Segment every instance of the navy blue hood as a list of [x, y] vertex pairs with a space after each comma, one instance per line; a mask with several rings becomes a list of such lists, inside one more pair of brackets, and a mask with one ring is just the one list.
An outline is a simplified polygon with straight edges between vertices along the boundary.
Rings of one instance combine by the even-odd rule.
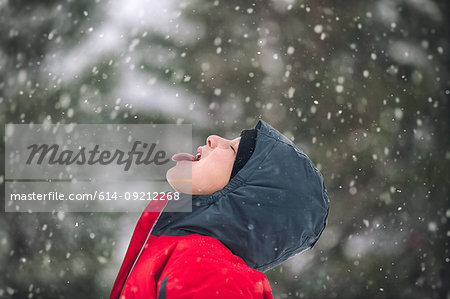
[[[264, 272], [277, 266], [289, 258], [315, 244], [326, 225], [329, 209], [329, 200], [322, 176], [310, 159], [287, 138], [263, 120], [259, 120], [255, 128], [257, 132], [256, 145], [253, 153], [247, 162], [223, 189], [208, 195], [192, 195], [192, 212], [162, 212], [152, 232], [155, 235], [183, 235], [196, 233], [213, 237], [219, 240], [235, 254], [243, 259], [250, 267]], [[188, 195], [181, 193], [181, 198]]]

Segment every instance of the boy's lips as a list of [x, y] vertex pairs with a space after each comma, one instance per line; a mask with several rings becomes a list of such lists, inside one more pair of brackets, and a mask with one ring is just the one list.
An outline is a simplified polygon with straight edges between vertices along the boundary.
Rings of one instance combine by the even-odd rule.
[[197, 149], [196, 155], [196, 159], [197, 161], [200, 160], [200, 159], [202, 155], [202, 148], [200, 145]]

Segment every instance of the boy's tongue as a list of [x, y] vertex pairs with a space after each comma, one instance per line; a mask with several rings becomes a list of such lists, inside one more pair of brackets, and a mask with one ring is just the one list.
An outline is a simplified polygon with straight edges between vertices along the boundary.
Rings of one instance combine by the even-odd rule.
[[186, 153], [180, 153], [173, 155], [172, 158], [173, 161], [195, 161], [195, 157], [193, 155]]

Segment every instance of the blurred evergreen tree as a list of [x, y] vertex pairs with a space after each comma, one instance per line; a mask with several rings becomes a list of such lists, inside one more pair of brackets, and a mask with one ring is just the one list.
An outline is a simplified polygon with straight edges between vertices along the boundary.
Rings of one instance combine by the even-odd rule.
[[178, 58], [168, 65], [151, 69], [172, 85], [179, 85], [204, 100], [215, 123], [236, 131], [254, 125], [258, 117], [264, 118], [302, 147], [318, 164], [324, 175], [332, 202], [331, 216], [328, 229], [314, 249], [268, 273], [274, 291], [279, 297], [360, 298], [443, 298], [447, 295], [448, 267], [448, 238], [445, 227], [448, 221], [449, 104], [448, 47], [448, 21], [444, 13], [448, 8], [448, 3], [428, 1], [219, 1], [191, 1], [180, 5], [184, 15], [197, 27], [205, 30], [190, 44], [174, 37], [154, 34], [149, 35], [141, 46], [157, 43]]
[[[448, 201], [450, 148], [449, 143], [449, 56], [447, 2], [427, 0], [367, 1], [209, 1], [176, 2], [170, 21], [177, 29], [168, 35], [146, 26], [133, 25], [124, 29], [124, 47], [111, 49], [94, 59], [75, 76], [50, 73], [49, 64], [57, 65], [69, 54], [69, 50], [86, 43], [91, 33], [103, 24], [109, 4], [98, 1], [72, 1], [57, 3], [17, 1], [0, 4], [0, 103], [2, 123], [160, 123], [184, 120], [175, 112], [171, 116], [158, 111], [140, 111], [137, 107], [115, 110], [116, 97], [131, 97], [115, 89], [124, 79], [120, 67], [132, 59], [135, 72], [181, 90], [195, 97], [192, 112], [204, 106], [215, 126], [211, 129], [206, 122], [193, 120], [194, 130], [203, 134], [235, 134], [254, 125], [258, 117], [262, 117], [289, 137], [314, 160], [323, 173], [332, 204], [328, 227], [315, 247], [267, 273], [275, 295], [280, 298], [445, 298], [448, 294], [446, 283], [449, 279], [447, 226], [450, 215]], [[105, 278], [96, 275], [109, 264], [118, 237], [114, 229], [120, 219], [120, 215], [86, 214], [3, 214], [0, 220], [1, 264], [0, 293], [21, 298], [31, 293], [36, 297], [92, 297], [107, 296], [115, 273]]]
[[[103, 74], [113, 71], [105, 61], [97, 61], [99, 72], [85, 72], [81, 77], [67, 78], [51, 73], [47, 66], [52, 63], [61, 63], [65, 53], [85, 42], [92, 28], [101, 21], [105, 7], [94, 1], [40, 2], [18, 1], [0, 2], [0, 115], [1, 123], [111, 123], [123, 121], [129, 114], [125, 111], [119, 111], [116, 119], [110, 116], [115, 107], [102, 107], [103, 97], [108, 97], [106, 90], [115, 84], [114, 80], [101, 80]], [[1, 266], [0, 287], [0, 297], [25, 298], [95, 298], [107, 295], [111, 289], [113, 276], [117, 273], [119, 265], [115, 265], [114, 272], [106, 278], [99, 275], [104, 268], [110, 267], [112, 252], [116, 249], [117, 227], [121, 214], [81, 213], [9, 213], [1, 212], [0, 225], [0, 262]], [[89, 100], [99, 104], [89, 111], [81, 105], [88, 92], [93, 93]], [[4, 198], [4, 162], [2, 158], [1, 198]], [[0, 153], [4, 157], [4, 142]], [[3, 137], [5, 128], [0, 126]], [[130, 117], [130, 123], [138, 121]]]

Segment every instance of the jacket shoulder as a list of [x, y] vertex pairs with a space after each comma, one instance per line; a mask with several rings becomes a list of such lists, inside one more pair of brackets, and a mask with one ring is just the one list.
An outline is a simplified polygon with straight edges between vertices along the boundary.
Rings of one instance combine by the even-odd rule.
[[[171, 241], [176, 243], [170, 257], [162, 270], [160, 278], [157, 284], [158, 288], [158, 296], [164, 295], [168, 298], [272, 298], [269, 282], [263, 273], [248, 266], [243, 259], [235, 255], [221, 242], [213, 237], [196, 234], [181, 236], [166, 236], [171, 238]], [[163, 235], [159, 242], [166, 242]]]

